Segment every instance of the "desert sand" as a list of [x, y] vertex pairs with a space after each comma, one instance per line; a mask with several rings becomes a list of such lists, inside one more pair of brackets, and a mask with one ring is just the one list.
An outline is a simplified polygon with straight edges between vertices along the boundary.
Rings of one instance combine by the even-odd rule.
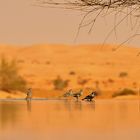
[[[4, 56], [8, 59], [16, 59], [19, 69], [19, 73], [27, 82], [27, 87], [31, 87], [33, 90], [33, 97], [58, 97], [62, 95], [66, 90], [71, 89], [77, 90], [82, 88], [86, 92], [83, 96], [87, 94], [93, 89], [100, 91], [100, 98], [110, 98], [114, 92], [120, 90], [124, 88], [129, 88], [135, 90], [137, 93], [140, 86], [140, 56], [136, 56], [140, 52], [140, 48], [123, 46], [116, 51], [114, 51], [117, 46], [109, 45], [104, 46], [98, 45], [77, 45], [73, 46], [67, 45], [40, 45], [24, 46], [0, 45], [0, 56]], [[62, 90], [54, 90], [53, 80], [59, 76], [64, 80], [68, 80], [68, 86]], [[127, 76], [120, 76], [120, 73], [125, 73]]]

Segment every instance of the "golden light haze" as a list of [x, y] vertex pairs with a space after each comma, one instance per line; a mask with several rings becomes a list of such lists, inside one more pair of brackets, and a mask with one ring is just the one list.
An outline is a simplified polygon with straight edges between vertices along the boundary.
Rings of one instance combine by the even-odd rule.
[[[140, 72], [139, 74], [140, 57], [137, 55], [140, 50], [139, 48], [127, 47], [125, 46], [116, 51], [112, 51], [118, 46], [105, 45], [101, 50], [101, 45], [79, 45], [75, 46], [63, 45], [35, 45], [31, 46], [24, 47], [14, 46], [0, 46], [0, 54], [4, 55], [7, 59], [11, 59], [15, 58], [17, 62], [20, 69], [19, 70], [20, 75], [26, 79], [28, 86], [33, 88], [34, 96], [37, 97], [58, 97], [58, 95], [62, 95], [65, 91], [71, 88], [76, 90], [82, 88], [85, 90], [85, 95], [90, 91], [87, 89], [101, 90], [101, 96], [99, 97], [106, 98], [110, 98], [114, 92], [118, 91], [122, 89], [127, 88], [132, 89], [138, 93], [138, 89], [140, 85]], [[59, 91], [60, 90], [54, 90], [55, 86], [54, 87], [53, 81], [59, 76], [64, 80], [68, 80], [68, 86]], [[120, 77], [124, 72], [125, 76]]]

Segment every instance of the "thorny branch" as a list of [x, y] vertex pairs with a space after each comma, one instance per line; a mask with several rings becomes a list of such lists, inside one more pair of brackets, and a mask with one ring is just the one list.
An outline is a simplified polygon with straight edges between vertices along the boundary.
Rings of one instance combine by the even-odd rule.
[[[36, 0], [37, 2], [37, 6], [45, 7], [49, 7], [58, 8], [56, 7], [67, 9], [78, 10], [83, 12], [84, 14], [84, 15], [79, 25], [75, 40], [78, 36], [81, 29], [82, 28], [89, 26], [89, 33], [92, 31], [93, 27], [99, 16], [102, 17], [104, 17], [111, 14], [114, 14], [115, 19], [115, 23], [113, 28], [111, 30], [107, 35], [104, 41], [104, 44], [108, 39], [109, 37], [114, 31], [116, 36], [116, 29], [124, 20], [128, 19], [128, 17], [130, 18], [131, 28], [133, 30], [138, 30], [138, 29], [140, 25], [136, 25], [139, 23], [140, 15], [140, 0]], [[119, 13], [123, 14], [123, 18], [118, 21], [117, 20], [117, 15], [121, 14]], [[135, 35], [131, 35], [131, 37], [127, 39], [128, 40], [123, 42], [127, 42], [130, 38], [131, 39], [136, 36]], [[132, 22], [132, 17], [135, 18], [135, 22], [133, 26]], [[138, 35], [138, 33], [135, 34]], [[91, 17], [93, 18], [88, 18]]]

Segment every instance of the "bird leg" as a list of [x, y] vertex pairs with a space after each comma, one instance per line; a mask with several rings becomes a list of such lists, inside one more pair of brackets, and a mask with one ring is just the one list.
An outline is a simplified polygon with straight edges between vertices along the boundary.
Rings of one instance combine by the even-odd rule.
[[79, 98], [77, 95], [77, 98], [76, 96], [78, 102]]

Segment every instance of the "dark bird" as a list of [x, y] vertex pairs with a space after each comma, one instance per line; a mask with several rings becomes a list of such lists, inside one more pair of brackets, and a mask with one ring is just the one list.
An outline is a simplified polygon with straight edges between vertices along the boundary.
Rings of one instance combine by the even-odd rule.
[[84, 98], [82, 100], [92, 101], [92, 99], [98, 94], [96, 92], [92, 92], [92, 93], [88, 95]]
[[72, 96], [72, 92], [73, 94], [72, 89], [68, 90], [63, 96], [63, 97], [67, 97]]
[[31, 100], [32, 96], [32, 90], [33, 89], [29, 88], [26, 93], [27, 94], [26, 99], [27, 100]]
[[84, 90], [80, 90], [80, 91], [73, 94], [72, 96], [76, 98], [78, 100], [81, 95], [82, 97], [83, 91]]

